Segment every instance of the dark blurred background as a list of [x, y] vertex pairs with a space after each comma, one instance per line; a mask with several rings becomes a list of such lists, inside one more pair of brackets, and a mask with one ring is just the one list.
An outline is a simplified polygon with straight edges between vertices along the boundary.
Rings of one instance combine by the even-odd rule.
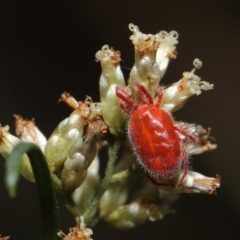
[[[177, 210], [175, 214], [168, 215], [161, 221], [145, 224], [129, 231], [123, 231], [101, 227], [94, 232], [93, 239], [103, 240], [114, 239], [240, 239], [240, 193], [239, 189], [240, 175], [240, 147], [239, 143], [240, 133], [239, 117], [240, 81], [239, 76], [240, 62], [239, 58], [240, 14], [238, 2], [224, 0], [200, 1], [165, 1], [161, 0], [139, 1], [78, 1], [74, 0], [68, 1], [12, 1], [0, 1], [0, 121], [2, 125], [9, 124], [13, 134], [14, 124], [13, 113], [21, 114], [25, 118], [35, 118], [37, 125], [48, 137], [60, 121], [68, 116], [71, 111], [68, 107], [56, 102], [63, 91], [68, 91], [79, 100], [83, 100], [86, 94], [91, 96], [95, 101], [99, 101], [98, 82], [101, 70], [99, 64], [95, 62], [95, 54], [105, 43], [122, 52], [124, 74], [127, 78], [134, 61], [134, 51], [129, 38], [131, 34], [127, 25], [132, 22], [137, 25], [143, 33], [156, 33], [162, 30], [177, 30], [179, 34], [178, 56], [176, 60], [172, 61], [162, 82], [165, 86], [182, 78], [182, 72], [192, 70], [192, 60], [197, 57], [203, 61], [203, 68], [196, 73], [204, 79], [215, 85], [214, 90], [206, 92], [197, 97], [193, 97], [183, 109], [174, 115], [177, 120], [199, 123], [206, 127], [212, 127], [212, 133], [218, 145], [218, 150], [194, 157], [192, 165], [195, 170], [209, 176], [214, 176], [218, 173], [223, 179], [217, 196], [199, 195], [182, 195], [172, 207]], [[5, 161], [0, 158], [0, 232], [2, 236], [11, 235], [11, 239], [42, 239], [41, 232], [40, 214], [35, 185], [21, 178], [16, 199], [10, 199], [3, 184], [4, 167]], [[59, 195], [61, 212], [62, 230], [67, 232], [68, 228], [75, 225], [74, 220], [66, 210]]]

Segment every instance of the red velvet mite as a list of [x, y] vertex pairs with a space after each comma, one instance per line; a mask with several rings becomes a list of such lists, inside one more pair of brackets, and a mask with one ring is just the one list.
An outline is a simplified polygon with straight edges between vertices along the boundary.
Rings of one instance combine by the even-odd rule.
[[190, 134], [183, 129], [181, 129], [175, 126], [173, 119], [170, 113], [160, 107], [163, 94], [163, 88], [158, 88], [158, 94], [156, 103], [154, 103], [153, 99], [144, 86], [137, 82], [135, 82], [137, 89], [137, 102], [134, 102], [129, 99], [129, 93], [118, 85], [116, 88], [116, 94], [119, 99], [121, 99], [120, 105], [122, 110], [130, 116], [130, 120], [128, 128], [128, 135], [139, 162], [150, 179], [153, 183], [157, 184], [155, 179], [163, 179], [167, 180], [171, 178], [182, 169], [184, 170], [184, 174], [176, 186], [180, 188], [188, 170], [188, 157], [184, 145], [177, 132], [181, 133], [191, 141], [196, 141], [195, 137]]

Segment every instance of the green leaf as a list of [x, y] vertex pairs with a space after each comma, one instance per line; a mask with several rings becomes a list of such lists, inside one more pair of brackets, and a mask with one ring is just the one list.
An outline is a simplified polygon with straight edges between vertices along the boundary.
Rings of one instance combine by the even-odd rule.
[[14, 147], [6, 163], [6, 171], [5, 182], [10, 195], [11, 196], [15, 196], [17, 184], [18, 183], [20, 167], [21, 163], [21, 159], [24, 153], [28, 154], [34, 175], [37, 188], [40, 206], [41, 212], [44, 240], [54, 240], [61, 239], [56, 235], [60, 230], [59, 216], [59, 212], [55, 194], [51, 177], [47, 163], [45, 158], [42, 152], [39, 147], [31, 143], [20, 143]]

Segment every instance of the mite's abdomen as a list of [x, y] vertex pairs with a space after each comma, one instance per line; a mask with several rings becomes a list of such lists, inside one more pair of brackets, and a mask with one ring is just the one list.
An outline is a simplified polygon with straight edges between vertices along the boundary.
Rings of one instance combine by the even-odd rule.
[[153, 172], [163, 178], [171, 178], [175, 172], [179, 170], [181, 163], [181, 149], [179, 145], [179, 141], [178, 136], [174, 129], [173, 122], [171, 115], [167, 112], [154, 106], [143, 105], [133, 113], [129, 125], [129, 137], [141, 165], [144, 165], [144, 169], [145, 167], [150, 175], [152, 171]]

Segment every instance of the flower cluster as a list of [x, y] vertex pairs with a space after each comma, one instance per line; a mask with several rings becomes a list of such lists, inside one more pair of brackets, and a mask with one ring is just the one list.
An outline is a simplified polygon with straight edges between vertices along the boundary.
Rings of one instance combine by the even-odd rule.
[[[175, 59], [177, 55], [176, 46], [178, 42], [178, 33], [174, 31], [168, 32], [162, 31], [154, 35], [142, 33], [136, 25], [128, 24], [132, 34], [130, 38], [134, 46], [135, 54], [135, 61], [130, 73], [128, 81], [126, 82], [120, 66], [120, 52], [105, 45], [96, 54], [96, 60], [100, 62], [102, 69], [99, 84], [101, 102], [93, 102], [89, 96], [82, 102], [76, 101], [69, 93], [63, 93], [60, 100], [69, 105], [73, 110], [69, 117], [60, 122], [48, 140], [35, 125], [34, 120], [24, 120], [20, 115], [14, 115], [16, 119], [16, 137], [10, 134], [8, 126], [0, 127], [0, 153], [6, 159], [16, 144], [22, 141], [36, 143], [45, 155], [55, 186], [60, 181], [61, 192], [70, 193], [75, 205], [76, 215], [84, 215], [87, 224], [91, 224], [94, 217], [104, 220], [111, 225], [120, 228], [131, 228], [148, 220], [153, 221], [163, 218], [165, 214], [172, 212], [170, 205], [175, 198], [177, 193], [202, 193], [213, 194], [220, 185], [220, 176], [211, 178], [190, 170], [185, 171], [182, 167], [169, 179], [158, 178], [152, 179], [145, 176], [146, 170], [140, 166], [136, 155], [132, 150], [131, 145], [125, 137], [125, 130], [128, 125], [129, 118], [122, 110], [122, 104], [115, 91], [119, 86], [127, 99], [139, 101], [141, 97], [136, 87], [136, 81], [145, 89], [152, 98], [156, 101], [159, 84], [165, 73], [171, 59]], [[190, 97], [201, 94], [202, 90], [211, 90], [214, 85], [201, 80], [194, 72], [201, 67], [203, 63], [198, 59], [194, 59], [192, 71], [183, 73], [183, 78], [164, 89], [160, 108], [171, 114], [183, 107]], [[188, 157], [216, 149], [216, 144], [211, 143], [210, 128], [206, 129], [199, 125], [191, 124], [179, 121], [174, 121], [174, 126], [195, 137], [197, 141], [189, 141], [185, 134], [178, 133], [178, 137], [182, 143]], [[101, 161], [98, 155], [100, 148], [109, 147], [109, 158], [105, 177], [101, 180], [99, 173], [99, 165]], [[24, 154], [21, 165], [21, 174], [30, 181], [35, 181], [27, 155]], [[118, 154], [119, 147], [122, 146], [122, 152]], [[69, 239], [65, 235], [61, 233], [63, 239]], [[182, 179], [181, 186], [176, 185]]]

